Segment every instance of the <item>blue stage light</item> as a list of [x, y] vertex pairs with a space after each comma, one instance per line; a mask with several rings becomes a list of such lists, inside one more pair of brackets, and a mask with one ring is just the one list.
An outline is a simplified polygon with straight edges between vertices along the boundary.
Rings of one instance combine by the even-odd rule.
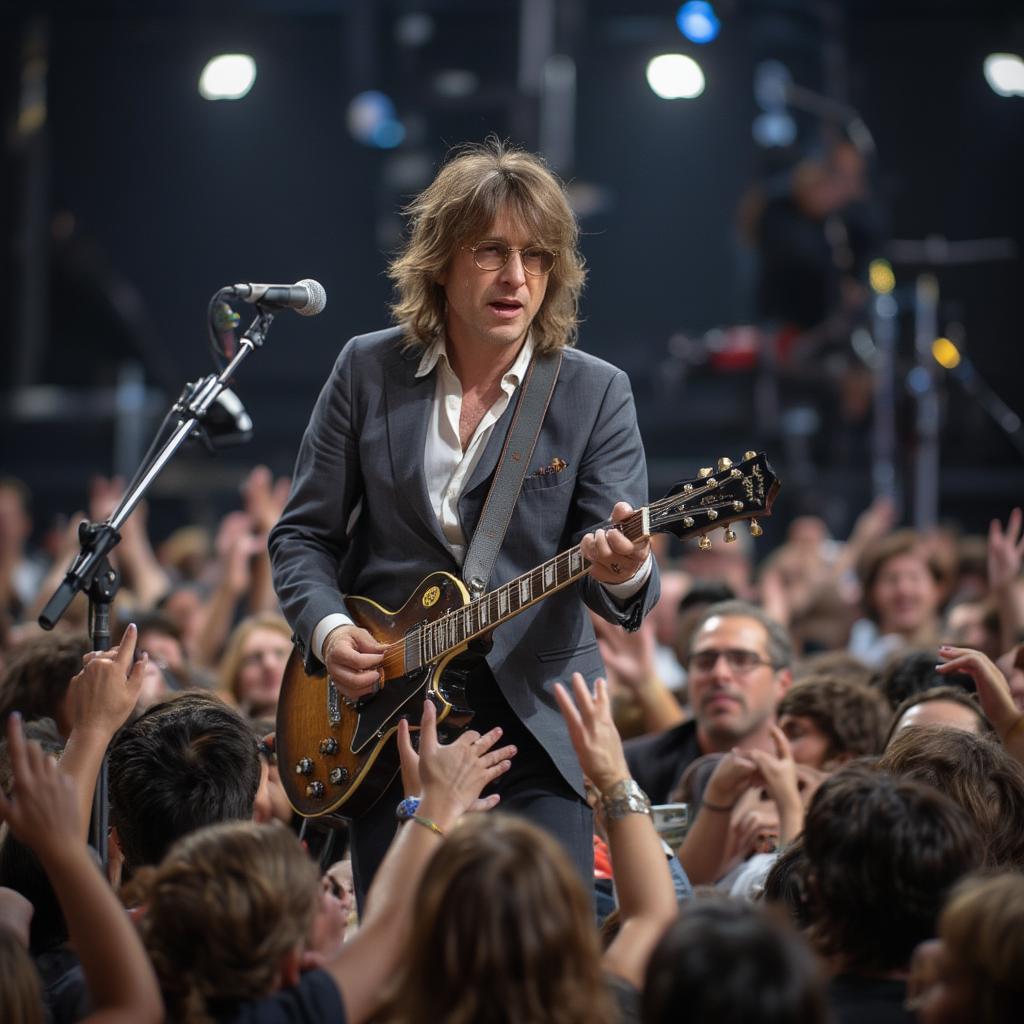
[[680, 6], [676, 18], [677, 26], [684, 37], [696, 44], [704, 44], [709, 43], [717, 37], [720, 29], [720, 23], [711, 3], [704, 0], [689, 0]]

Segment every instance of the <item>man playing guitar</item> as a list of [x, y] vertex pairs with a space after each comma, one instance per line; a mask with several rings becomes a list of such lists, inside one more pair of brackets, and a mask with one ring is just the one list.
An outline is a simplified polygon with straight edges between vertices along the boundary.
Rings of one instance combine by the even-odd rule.
[[[658, 597], [657, 571], [646, 535], [597, 528], [614, 500], [611, 521], [620, 522], [647, 500], [646, 466], [629, 381], [622, 371], [574, 348], [579, 298], [585, 276], [576, 222], [560, 182], [537, 157], [493, 141], [460, 150], [407, 210], [411, 228], [407, 244], [389, 268], [398, 295], [392, 311], [398, 327], [354, 338], [345, 345], [312, 413], [298, 456], [292, 493], [269, 542], [277, 592], [308, 673], [326, 670], [344, 701], [371, 702], [382, 685], [386, 646], [355, 622], [344, 596], [360, 594], [385, 607], [399, 608], [425, 575], [441, 569], [457, 578], [503, 448], [521, 384], [533, 357], [561, 352], [558, 378], [489, 584], [508, 582], [578, 542], [587, 572], [542, 602], [525, 602], [521, 612], [490, 635], [492, 643], [466, 677], [466, 700], [480, 733], [498, 725], [519, 752], [496, 785], [504, 809], [524, 814], [559, 837], [586, 879], [593, 875], [592, 824], [579, 767], [551, 688], [578, 670], [592, 683], [603, 669], [585, 604], [607, 620], [635, 629]], [[351, 827], [356, 891], [365, 892], [394, 832], [401, 782], [398, 778]]]

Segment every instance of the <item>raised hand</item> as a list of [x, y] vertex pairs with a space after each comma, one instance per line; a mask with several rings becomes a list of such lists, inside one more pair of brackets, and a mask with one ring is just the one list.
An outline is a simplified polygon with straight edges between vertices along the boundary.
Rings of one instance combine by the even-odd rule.
[[1005, 531], [999, 519], [993, 519], [990, 524], [988, 536], [987, 560], [989, 585], [992, 591], [997, 592], [1011, 587], [1020, 577], [1024, 552], [1024, 514], [1018, 506], [1012, 510], [1008, 518]]
[[630, 777], [620, 737], [613, 720], [606, 682], [599, 677], [592, 697], [583, 675], [577, 672], [572, 675], [572, 699], [561, 683], [556, 683], [554, 690], [557, 703], [566, 722], [573, 747], [584, 773], [602, 794], [617, 782]]
[[144, 654], [138, 662], [134, 658], [137, 640], [137, 627], [130, 623], [125, 630], [119, 645], [104, 652], [90, 652], [85, 655], [83, 669], [72, 678], [68, 691], [66, 705], [72, 730], [91, 729], [103, 733], [109, 739], [129, 717], [137, 702], [145, 674], [148, 655]]
[[245, 509], [259, 534], [266, 535], [279, 518], [286, 502], [291, 483], [288, 478], [280, 478], [275, 483], [270, 469], [262, 465], [257, 465], [249, 474], [243, 482], [241, 489]]
[[418, 755], [412, 746], [408, 722], [404, 719], [399, 722], [398, 742], [404, 782], [422, 795], [422, 807], [429, 808], [431, 818], [441, 824], [440, 817], [449, 825], [469, 810], [488, 810], [500, 802], [496, 793], [481, 799], [479, 794], [486, 786], [509, 770], [517, 749], [513, 744], [494, 749], [502, 734], [501, 728], [495, 728], [482, 735], [474, 730], [466, 730], [450, 744], [441, 744], [437, 737], [436, 710], [432, 701], [425, 700], [420, 722]]
[[64, 848], [80, 842], [79, 812], [76, 791], [71, 779], [61, 773], [55, 760], [44, 753], [39, 744], [25, 739], [20, 715], [15, 712], [8, 717], [7, 730], [8, 749], [13, 775], [13, 782], [9, 798], [0, 791], [0, 819], [7, 823], [12, 833], [22, 842], [34, 850], [44, 864], [60, 855]]
[[784, 843], [793, 840], [803, 828], [803, 802], [800, 795], [798, 780], [798, 766], [794, 760], [789, 741], [781, 729], [773, 725], [770, 731], [776, 751], [775, 755], [759, 750], [748, 751], [749, 758], [757, 765], [758, 771], [777, 809], [780, 825], [781, 838]]
[[735, 748], [720, 759], [713, 772], [705, 789], [702, 803], [712, 809], [731, 809], [754, 782], [759, 770], [749, 753]]
[[975, 683], [979, 700], [986, 715], [1000, 737], [1005, 742], [1012, 732], [1020, 741], [1024, 741], [1024, 726], [1020, 725], [1024, 715], [1015, 705], [1007, 680], [997, 666], [982, 652], [972, 649], [943, 645], [938, 652], [942, 662], [935, 667], [940, 676], [961, 672], [970, 676]]

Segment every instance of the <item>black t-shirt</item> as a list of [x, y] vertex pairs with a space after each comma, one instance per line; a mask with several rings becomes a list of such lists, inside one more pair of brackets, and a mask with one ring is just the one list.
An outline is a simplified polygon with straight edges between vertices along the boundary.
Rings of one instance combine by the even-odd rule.
[[219, 1018], [221, 1024], [346, 1024], [346, 1016], [340, 992], [333, 978], [325, 970], [311, 970], [302, 975], [298, 985], [277, 992], [269, 996], [246, 1003]]
[[828, 998], [835, 1024], [912, 1024], [916, 1019], [915, 1014], [905, 1009], [906, 989], [905, 980], [865, 977], [849, 974], [832, 977], [828, 987]]
[[636, 738], [625, 743], [625, 752], [631, 775], [654, 804], [665, 803], [685, 769], [702, 754], [698, 744], [696, 720], [691, 719], [660, 733]]

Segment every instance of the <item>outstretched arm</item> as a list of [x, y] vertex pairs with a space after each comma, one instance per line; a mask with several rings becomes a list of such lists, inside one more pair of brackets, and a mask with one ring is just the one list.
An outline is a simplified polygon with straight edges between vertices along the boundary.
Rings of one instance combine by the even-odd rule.
[[[412, 902], [424, 870], [448, 832], [463, 813], [473, 807], [483, 787], [509, 769], [515, 746], [494, 749], [502, 733], [498, 727], [483, 735], [469, 729], [451, 744], [441, 745], [437, 738], [435, 705], [426, 700], [421, 720], [418, 768], [422, 797], [417, 817], [400, 828], [367, 894], [367, 906], [359, 931], [327, 967], [340, 988], [350, 1023], [355, 1024], [368, 1020], [379, 1007], [381, 991], [393, 973], [407, 938]], [[399, 747], [404, 762], [412, 752], [408, 724], [404, 719], [399, 725]]]
[[86, 837], [96, 781], [103, 758], [114, 735], [129, 717], [139, 696], [146, 667], [146, 655], [139, 661], [134, 660], [138, 629], [130, 623], [122, 637], [119, 645], [105, 652], [91, 652], [85, 655], [83, 670], [71, 679], [66, 702], [71, 729], [60, 763], [60, 770], [73, 781], [78, 801], [78, 817], [82, 827], [81, 839]]
[[556, 699], [567, 724], [571, 740], [583, 771], [602, 795], [606, 826], [621, 916], [621, 930], [604, 954], [603, 963], [606, 969], [624, 978], [637, 987], [641, 986], [650, 954], [661, 935], [676, 916], [677, 908], [674, 889], [665, 852], [649, 811], [621, 812], [613, 806], [614, 797], [632, 782], [619, 736], [614, 724], [605, 681], [598, 678], [593, 698], [581, 673], [574, 673], [572, 679], [573, 698], [559, 683], [555, 688]]
[[1007, 681], [997, 666], [981, 651], [945, 645], [939, 648], [939, 657], [943, 660], [935, 669], [941, 675], [961, 672], [970, 676], [975, 682], [979, 699], [983, 709], [1006, 750], [1019, 761], [1024, 762], [1024, 713], [1018, 710], [1013, 700]]
[[69, 928], [70, 937], [78, 953], [96, 1011], [87, 1020], [88, 1024], [144, 1024], [163, 1020], [163, 1006], [156, 978], [136, 931], [99, 870], [83, 840], [74, 785], [36, 743], [25, 741], [19, 714], [9, 716], [7, 734], [14, 781], [10, 798], [0, 794], [0, 819], [6, 821], [12, 833], [37, 854], [56, 893]]

